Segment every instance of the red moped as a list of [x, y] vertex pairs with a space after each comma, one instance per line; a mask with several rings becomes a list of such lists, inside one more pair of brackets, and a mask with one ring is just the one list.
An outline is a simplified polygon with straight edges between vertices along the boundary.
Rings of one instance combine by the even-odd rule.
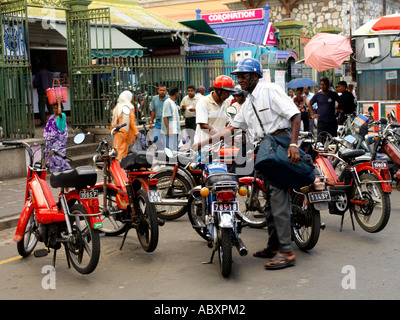
[[[25, 197], [25, 203], [18, 224], [13, 241], [17, 242], [17, 250], [22, 257], [28, 257], [33, 251], [39, 241], [44, 243], [47, 249], [38, 250], [34, 252], [36, 257], [46, 256], [54, 248], [53, 265], [55, 267], [56, 253], [64, 244], [68, 266], [72, 263], [73, 267], [81, 274], [88, 274], [94, 271], [97, 266], [100, 255], [100, 246], [99, 229], [102, 225], [99, 213], [99, 205], [96, 190], [92, 189], [96, 182], [97, 174], [94, 168], [87, 166], [55, 173], [50, 177], [50, 185], [54, 188], [61, 188], [56, 202], [50, 188], [46, 181], [47, 170], [46, 165], [51, 153], [66, 159], [70, 159], [66, 155], [55, 149], [51, 150], [45, 160], [39, 163], [34, 163], [34, 153], [30, 145], [25, 142], [13, 141], [3, 141], [4, 146], [24, 147], [29, 154], [30, 162], [28, 167]], [[82, 135], [80, 134], [75, 137], [74, 141], [78, 142], [79, 138], [83, 143]]]

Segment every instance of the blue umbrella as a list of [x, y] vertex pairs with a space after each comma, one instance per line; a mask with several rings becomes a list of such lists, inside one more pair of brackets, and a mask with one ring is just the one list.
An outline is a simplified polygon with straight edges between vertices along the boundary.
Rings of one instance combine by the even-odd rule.
[[318, 84], [314, 81], [310, 79], [306, 78], [299, 78], [291, 80], [289, 83], [287, 83], [286, 87], [291, 88], [296, 88], [307, 87], [316, 85]]

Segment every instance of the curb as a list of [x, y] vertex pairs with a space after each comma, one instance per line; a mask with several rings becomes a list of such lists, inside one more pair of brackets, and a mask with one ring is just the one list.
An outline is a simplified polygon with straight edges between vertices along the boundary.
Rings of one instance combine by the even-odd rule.
[[7, 229], [16, 227], [18, 225], [18, 221], [20, 216], [20, 213], [16, 214], [11, 216], [0, 218], [0, 231], [6, 230]]

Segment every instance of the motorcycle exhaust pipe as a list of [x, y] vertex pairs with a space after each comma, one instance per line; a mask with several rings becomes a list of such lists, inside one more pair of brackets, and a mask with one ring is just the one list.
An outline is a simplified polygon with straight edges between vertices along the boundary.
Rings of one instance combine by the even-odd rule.
[[236, 249], [237, 247], [238, 252], [240, 255], [241, 256], [246, 256], [248, 252], [248, 250], [245, 246], [242, 240], [238, 237], [237, 236], [235, 243]]

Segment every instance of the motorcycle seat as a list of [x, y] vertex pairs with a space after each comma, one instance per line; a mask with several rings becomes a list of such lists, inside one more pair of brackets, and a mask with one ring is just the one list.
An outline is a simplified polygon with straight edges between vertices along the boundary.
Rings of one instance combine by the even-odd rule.
[[83, 189], [87, 187], [92, 187], [96, 184], [97, 178], [97, 174], [94, 168], [90, 166], [83, 166], [72, 169], [60, 172], [56, 172], [51, 175], [50, 180], [50, 185], [54, 188], [61, 188], [59, 187], [70, 188]]
[[215, 183], [220, 182], [237, 182], [238, 180], [238, 178], [236, 174], [232, 173], [222, 172], [217, 172], [219, 173], [214, 173], [208, 176], [205, 181], [205, 185], [206, 187], [210, 187], [214, 185]]
[[353, 159], [357, 157], [361, 156], [365, 154], [365, 150], [359, 149], [351, 150], [353, 149], [343, 149], [338, 152], [338, 156], [344, 160], [346, 161], [350, 159]]
[[142, 151], [134, 150], [130, 153], [128, 153], [128, 155], [122, 159], [120, 164], [123, 169], [128, 170], [132, 170], [139, 169], [143, 167], [148, 168], [152, 166], [152, 163], [149, 161], [152, 157], [149, 153], [149, 159], [148, 159], [147, 155], [147, 151]]

